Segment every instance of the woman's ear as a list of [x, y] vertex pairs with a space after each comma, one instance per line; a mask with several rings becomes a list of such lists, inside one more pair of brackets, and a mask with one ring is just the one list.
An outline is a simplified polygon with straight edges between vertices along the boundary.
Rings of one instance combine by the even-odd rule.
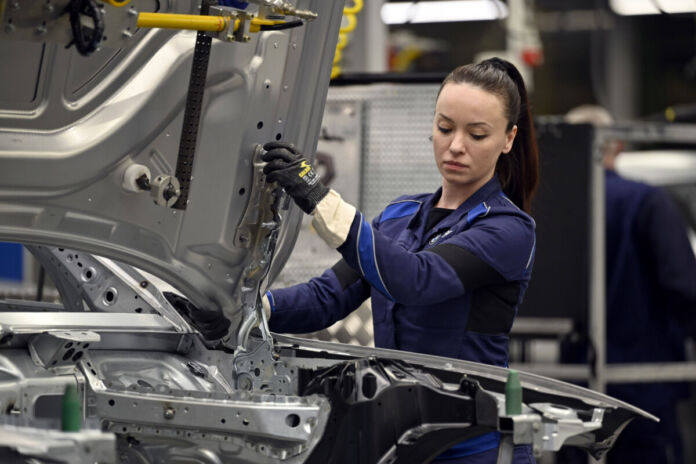
[[507, 154], [511, 151], [513, 144], [517, 131], [517, 125], [514, 125], [510, 131], [506, 134], [506, 142], [504, 147], [502, 151], [502, 153]]

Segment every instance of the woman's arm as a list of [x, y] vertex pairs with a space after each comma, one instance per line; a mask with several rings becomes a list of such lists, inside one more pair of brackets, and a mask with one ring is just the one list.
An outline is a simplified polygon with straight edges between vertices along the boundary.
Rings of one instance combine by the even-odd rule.
[[441, 244], [421, 252], [410, 252], [379, 231], [379, 218], [371, 224], [366, 221], [361, 213], [341, 199], [337, 193], [331, 191], [317, 206], [314, 215], [313, 225], [321, 237], [329, 244], [337, 248], [349, 265], [382, 294], [393, 301], [406, 304], [433, 304], [459, 296], [468, 290], [473, 290], [482, 286], [528, 278], [532, 262], [535, 242], [533, 223], [515, 215], [497, 215], [493, 213], [483, 221], [479, 221], [464, 231], [453, 235]]
[[323, 329], [344, 318], [363, 303], [370, 295], [370, 287], [359, 274], [355, 273], [345, 261], [341, 260], [330, 269], [326, 271], [319, 277], [311, 279], [309, 282], [267, 292], [264, 301], [269, 316], [269, 326], [272, 331], [283, 333], [303, 333], [312, 332]]

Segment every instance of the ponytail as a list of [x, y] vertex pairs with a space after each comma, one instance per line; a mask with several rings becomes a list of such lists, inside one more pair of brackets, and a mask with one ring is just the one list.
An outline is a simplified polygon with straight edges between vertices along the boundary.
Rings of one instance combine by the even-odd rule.
[[506, 130], [510, 130], [517, 124], [517, 133], [511, 151], [507, 154], [500, 154], [495, 171], [505, 194], [523, 211], [530, 213], [532, 200], [538, 186], [539, 172], [539, 160], [535, 132], [526, 89], [522, 76], [513, 64], [500, 58], [492, 58], [476, 64], [471, 64], [458, 67], [447, 76], [441, 85], [440, 92], [447, 83], [469, 83], [501, 97], [504, 103], [508, 124]]

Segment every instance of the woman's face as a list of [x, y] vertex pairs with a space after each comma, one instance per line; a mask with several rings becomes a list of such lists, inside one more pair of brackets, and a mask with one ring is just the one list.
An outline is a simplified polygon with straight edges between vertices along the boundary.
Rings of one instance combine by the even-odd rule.
[[442, 90], [437, 101], [432, 135], [435, 160], [443, 179], [443, 187], [467, 191], [470, 195], [492, 178], [498, 158], [510, 152], [517, 129], [515, 125], [510, 131], [506, 131], [508, 122], [506, 118], [502, 98], [468, 83], [448, 83]]

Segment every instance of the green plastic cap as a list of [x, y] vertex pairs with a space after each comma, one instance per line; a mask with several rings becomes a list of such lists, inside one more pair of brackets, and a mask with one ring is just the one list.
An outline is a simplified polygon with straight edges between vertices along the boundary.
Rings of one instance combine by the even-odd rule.
[[62, 430], [68, 432], [76, 432], [80, 431], [82, 424], [82, 412], [81, 401], [77, 391], [77, 387], [73, 384], [68, 384], [65, 389], [62, 401]]
[[505, 386], [506, 406], [506, 415], [517, 415], [522, 413], [522, 390], [519, 378], [519, 373], [515, 370], [509, 370], [507, 381]]

